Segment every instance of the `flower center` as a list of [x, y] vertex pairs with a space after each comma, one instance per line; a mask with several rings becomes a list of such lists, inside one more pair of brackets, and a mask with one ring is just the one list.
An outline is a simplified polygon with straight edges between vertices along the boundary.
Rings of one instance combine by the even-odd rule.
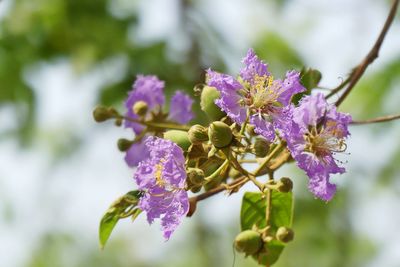
[[279, 104], [277, 101], [280, 92], [280, 88], [278, 83], [274, 82], [273, 76], [269, 76], [265, 75], [261, 76], [255, 75], [253, 84], [247, 84], [246, 89], [244, 93], [244, 104], [251, 109], [254, 113], [265, 114], [269, 114], [273, 113], [275, 109]]
[[305, 150], [314, 154], [318, 156], [322, 156], [333, 153], [340, 153], [345, 151], [347, 147], [344, 139], [342, 131], [337, 127], [337, 123], [333, 121], [328, 121], [325, 125], [325, 127], [318, 128], [314, 126], [310, 128], [308, 132], [303, 136], [306, 142], [306, 146]]

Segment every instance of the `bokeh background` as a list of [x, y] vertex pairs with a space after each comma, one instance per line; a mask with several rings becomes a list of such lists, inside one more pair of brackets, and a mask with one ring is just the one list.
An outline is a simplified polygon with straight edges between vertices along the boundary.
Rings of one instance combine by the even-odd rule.
[[[288, 69], [299, 69], [303, 66], [319, 69], [323, 74], [322, 87], [332, 88], [337, 86], [368, 51], [381, 29], [389, 8], [389, 1], [360, 0], [319, 1], [315, 0], [99, 0], [0, 0], [0, 267], [85, 267], [89, 266], [184, 267], [256, 266], [255, 262], [233, 252], [232, 242], [239, 229], [240, 193], [230, 197], [222, 194], [201, 203], [194, 217], [185, 220], [169, 242], [164, 242], [157, 223], [149, 227], [143, 215], [133, 224], [126, 220], [118, 224], [105, 250], [98, 249], [97, 227], [103, 213], [115, 198], [134, 188], [133, 171], [126, 166], [115, 144], [118, 137], [130, 137], [131, 133], [110, 123], [95, 124], [91, 117], [92, 108], [99, 103], [121, 107], [121, 103], [130, 88], [136, 74], [155, 74], [166, 81], [168, 96], [177, 88], [192, 92], [194, 85], [203, 81], [205, 69], [211, 66], [217, 70], [236, 74], [247, 49], [252, 46], [269, 64], [274, 75], [279, 77]], [[292, 177], [295, 183], [295, 240], [285, 249], [277, 266], [345, 267], [364, 266], [400, 267], [400, 121], [382, 124], [352, 127], [347, 154], [341, 157], [347, 167], [348, 173], [333, 177], [339, 188], [336, 197], [329, 204], [315, 199], [306, 189], [306, 176], [294, 166], [285, 167], [278, 174]], [[370, 68], [340, 110], [352, 113], [355, 120], [400, 112], [400, 24], [398, 15], [383, 45], [379, 58]], [[204, 116], [199, 115], [198, 122], [204, 122]]]

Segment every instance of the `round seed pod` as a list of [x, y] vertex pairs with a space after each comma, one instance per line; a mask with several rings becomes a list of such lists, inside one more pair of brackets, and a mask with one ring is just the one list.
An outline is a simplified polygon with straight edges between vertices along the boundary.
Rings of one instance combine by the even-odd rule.
[[286, 227], [279, 227], [276, 233], [276, 238], [280, 241], [284, 243], [287, 243], [293, 240], [294, 236], [294, 232], [290, 228]]
[[188, 134], [186, 131], [176, 130], [169, 130], [164, 133], [164, 139], [166, 139], [172, 141], [182, 148], [183, 151], [188, 151], [188, 149], [191, 145], [190, 140], [189, 142]]
[[208, 86], [204, 86], [201, 93], [200, 100], [200, 105], [201, 109], [205, 112], [209, 119], [214, 121], [219, 120], [225, 116], [226, 114], [215, 104], [215, 100], [219, 98], [220, 94], [216, 88]]
[[147, 115], [146, 114], [148, 110], [148, 106], [146, 102], [142, 101], [138, 101], [132, 106], [134, 107], [132, 109], [134, 113], [141, 117], [145, 115]]
[[201, 143], [209, 140], [207, 130], [204, 126], [197, 124], [191, 127], [188, 132], [190, 142], [193, 144], [199, 144]]
[[237, 235], [234, 242], [235, 248], [238, 252], [241, 252], [246, 254], [247, 255], [252, 255], [258, 252], [262, 247], [262, 241], [260, 233], [257, 232], [252, 230], [245, 230]]
[[209, 139], [213, 145], [217, 148], [223, 148], [229, 145], [231, 142], [233, 138], [232, 130], [231, 129], [228, 125], [224, 123], [219, 121], [214, 121], [216, 122], [211, 123], [208, 130], [208, 135]]

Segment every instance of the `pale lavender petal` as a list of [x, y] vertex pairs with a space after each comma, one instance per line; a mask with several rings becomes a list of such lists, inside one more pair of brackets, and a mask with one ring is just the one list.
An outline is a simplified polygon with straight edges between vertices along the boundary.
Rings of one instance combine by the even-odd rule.
[[272, 123], [259, 116], [260, 115], [256, 114], [250, 117], [250, 124], [254, 126], [256, 126], [255, 127], [254, 131], [258, 134], [259, 134], [271, 142], [274, 141], [275, 137], [275, 130]]
[[317, 94], [313, 96], [306, 96], [302, 98], [298, 106], [295, 110], [293, 114], [293, 119], [300, 127], [304, 127], [306, 128], [310, 125], [317, 125], [318, 121], [325, 115], [329, 106], [325, 99], [323, 94]]
[[[133, 85], [133, 89], [128, 93], [128, 97], [125, 102], [126, 112], [125, 116], [135, 119], [139, 117], [135, 114], [134, 114], [132, 109], [134, 104], [139, 101], [143, 101], [147, 103], [149, 111], [153, 110], [158, 107], [164, 106], [165, 98], [163, 91], [164, 89], [164, 82], [160, 80], [155, 76], [151, 75], [146, 76], [138, 75], [134, 84]], [[125, 121], [125, 127], [132, 128], [137, 135], [142, 131], [144, 127], [136, 123], [126, 120]]]
[[136, 167], [138, 164], [149, 156], [149, 152], [147, 148], [147, 147], [143, 141], [139, 141], [131, 145], [131, 147], [126, 151], [125, 160], [128, 166], [132, 167]]
[[310, 191], [317, 197], [325, 201], [330, 201], [333, 197], [336, 191], [336, 185], [330, 183], [329, 180], [329, 174], [323, 173], [319, 173], [312, 176], [310, 176], [309, 186], [308, 186]]
[[254, 77], [257, 76], [262, 76], [266, 75], [269, 76], [268, 68], [267, 64], [264, 63], [260, 60], [258, 58], [253, 49], [249, 49], [246, 56], [245, 57], [242, 61], [245, 65], [245, 67], [240, 71], [240, 75], [243, 79], [244, 80], [252, 84], [254, 81]]
[[300, 81], [300, 73], [296, 71], [290, 71], [286, 73], [286, 77], [284, 81], [283, 81], [281, 85], [282, 87], [282, 92], [279, 96], [278, 101], [284, 105], [284, 106], [288, 105], [291, 101], [292, 96], [298, 93], [303, 92], [306, 90], [302, 85]]
[[228, 92], [224, 91], [226, 92], [221, 92], [221, 97], [215, 101], [216, 105], [221, 108], [221, 110], [225, 112], [232, 120], [240, 125], [241, 124], [246, 120], [246, 109], [240, 105], [240, 96], [235, 92]]
[[223, 92], [227, 92], [236, 91], [242, 88], [242, 85], [233, 77], [229, 75], [216, 72], [210, 69], [207, 70], [206, 79], [207, 85], [215, 88], [222, 93]]
[[186, 94], [180, 91], [176, 91], [176, 92], [171, 99], [170, 109], [169, 116], [169, 120], [177, 122], [181, 124], [185, 124], [192, 120], [194, 116], [192, 109], [193, 99], [191, 98]]

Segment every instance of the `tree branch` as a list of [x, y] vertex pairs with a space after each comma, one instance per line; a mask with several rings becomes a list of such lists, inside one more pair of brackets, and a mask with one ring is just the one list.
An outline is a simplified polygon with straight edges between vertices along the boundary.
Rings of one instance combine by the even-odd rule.
[[361, 125], [365, 124], [378, 123], [390, 121], [398, 119], [400, 119], [400, 114], [396, 114], [398, 115], [391, 115], [379, 117], [373, 119], [365, 120], [356, 121], [352, 121], [351, 124], [356, 125]]
[[362, 76], [369, 65], [374, 62], [374, 60], [378, 57], [380, 48], [387, 33], [395, 17], [399, 1], [400, 0], [394, 0], [390, 11], [383, 27], [374, 45], [363, 61], [352, 71], [348, 87], [346, 89], [336, 102], [335, 105], [338, 106], [342, 103], [354, 87]]

